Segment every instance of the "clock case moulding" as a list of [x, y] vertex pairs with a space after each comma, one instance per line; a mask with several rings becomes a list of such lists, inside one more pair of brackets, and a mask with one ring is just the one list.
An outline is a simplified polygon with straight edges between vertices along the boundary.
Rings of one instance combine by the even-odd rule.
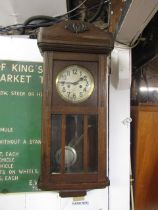
[[[114, 44], [112, 34], [97, 28], [92, 24], [79, 21], [69, 21], [64, 21], [52, 26], [40, 28], [38, 35], [38, 46], [44, 58], [44, 72], [43, 89], [42, 112], [42, 138], [41, 161], [41, 171], [38, 186], [43, 190], [59, 190], [61, 197], [85, 195], [87, 190], [99, 188], [103, 188], [109, 185], [109, 180], [106, 174], [107, 151], [106, 144], [107, 146], [106, 125], [107, 99], [106, 94], [107, 80], [106, 82], [107, 61], [107, 57], [113, 49]], [[66, 116], [76, 115], [83, 116], [83, 129], [84, 133], [83, 138], [83, 169], [82, 173], [76, 172], [78, 173], [65, 173], [65, 155], [62, 155], [61, 166], [61, 170], [57, 173], [52, 173], [51, 149], [53, 148], [52, 138], [52, 115], [61, 115], [61, 151], [65, 151], [66, 146], [65, 137]], [[55, 79], [61, 70], [63, 70], [68, 65], [80, 65], [89, 70], [92, 75], [93, 75], [95, 88], [91, 96], [86, 100], [81, 103], [74, 104], [63, 100], [58, 93], [55, 86]], [[95, 130], [97, 137], [97, 147], [95, 144], [91, 150], [96, 150], [97, 167], [95, 172], [88, 171], [88, 155], [86, 151], [91, 146], [87, 136], [88, 136], [88, 116], [96, 116], [97, 121]]]

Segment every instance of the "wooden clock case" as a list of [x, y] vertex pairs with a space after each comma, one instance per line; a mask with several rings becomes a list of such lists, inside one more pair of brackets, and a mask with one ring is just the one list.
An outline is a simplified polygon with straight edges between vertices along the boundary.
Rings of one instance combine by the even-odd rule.
[[[91, 24], [78, 21], [65, 21], [50, 27], [40, 29], [38, 39], [38, 45], [44, 57], [44, 70], [43, 91], [42, 114], [42, 143], [41, 166], [41, 172], [38, 186], [44, 190], [56, 190], [61, 192], [61, 196], [67, 196], [84, 195], [87, 189], [103, 188], [109, 185], [109, 180], [106, 174], [106, 149], [106, 124], [107, 84], [106, 78], [107, 62], [107, 57], [113, 48], [113, 39], [111, 34], [102, 31]], [[80, 103], [71, 103], [63, 100], [59, 95], [56, 89], [55, 83], [58, 73], [63, 69], [70, 65], [78, 65], [87, 69], [92, 75], [94, 79], [94, 90], [91, 96], [86, 100]], [[77, 116], [82, 119], [82, 130], [83, 134], [82, 145], [78, 151], [82, 150], [82, 152], [78, 158], [81, 159], [80, 163], [76, 163], [73, 170], [65, 171], [65, 150], [67, 134], [71, 136], [74, 124], [71, 120], [73, 116]], [[52, 151], [56, 148], [60, 141], [61, 153], [61, 160], [58, 169], [53, 168]], [[55, 122], [60, 121], [59, 125]], [[58, 121], [52, 119], [56, 119], [59, 117]], [[60, 134], [60, 140], [57, 138]], [[93, 125], [94, 129], [90, 129]]]

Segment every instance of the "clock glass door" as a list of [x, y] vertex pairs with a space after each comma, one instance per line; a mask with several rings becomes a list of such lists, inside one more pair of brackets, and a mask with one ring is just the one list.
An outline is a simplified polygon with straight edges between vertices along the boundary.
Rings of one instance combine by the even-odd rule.
[[71, 115], [71, 114], [66, 115], [62, 114], [52, 114], [52, 129], [51, 154], [51, 173], [76, 173], [95, 172], [97, 171], [98, 161], [98, 153], [97, 155], [98, 147], [98, 142], [97, 119], [97, 115], [89, 115], [75, 114]]

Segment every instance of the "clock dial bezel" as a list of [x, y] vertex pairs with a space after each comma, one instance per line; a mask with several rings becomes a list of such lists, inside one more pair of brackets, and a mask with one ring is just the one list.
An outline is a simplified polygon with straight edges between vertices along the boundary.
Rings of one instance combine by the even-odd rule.
[[[76, 64], [71, 64], [73, 65], [69, 65], [64, 68], [58, 73], [56, 77], [55, 84], [57, 92], [62, 99], [67, 102], [74, 104], [78, 104], [86, 101], [91, 96], [94, 91], [95, 87], [95, 83], [94, 78], [91, 72], [86, 68], [80, 65]], [[59, 87], [59, 79], [64, 72], [67, 71], [72, 71], [72, 67], [73, 68], [76, 67], [88, 76], [88, 79], [90, 83], [90, 88], [89, 88], [87, 93], [82, 97], [76, 97], [78, 98], [74, 100], [74, 99], [64, 96], [61, 91]], [[71, 83], [76, 83], [76, 81], [70, 81], [72, 82], [68, 82]], [[80, 78], [81, 80], [81, 77]]]

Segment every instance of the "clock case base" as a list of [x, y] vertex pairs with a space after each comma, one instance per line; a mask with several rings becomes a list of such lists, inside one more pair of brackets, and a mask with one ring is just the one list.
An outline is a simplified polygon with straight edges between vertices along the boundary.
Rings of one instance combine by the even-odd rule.
[[87, 192], [85, 191], [62, 191], [60, 192], [59, 193], [60, 197], [64, 197], [62, 198], [69, 197], [80, 197], [88, 195], [87, 194]]
[[76, 197], [85, 196], [87, 194], [87, 190], [98, 189], [104, 188], [110, 185], [110, 181], [109, 181], [108, 177], [105, 177], [105, 181], [101, 183], [95, 182], [97, 183], [83, 183], [73, 184], [73, 189], [75, 189], [76, 190], [72, 190], [72, 185], [60, 184], [60, 186], [59, 188], [59, 184], [51, 184], [47, 182], [43, 182], [42, 180], [39, 180], [38, 185], [40, 189], [48, 191], [59, 191], [59, 195], [62, 197]]

